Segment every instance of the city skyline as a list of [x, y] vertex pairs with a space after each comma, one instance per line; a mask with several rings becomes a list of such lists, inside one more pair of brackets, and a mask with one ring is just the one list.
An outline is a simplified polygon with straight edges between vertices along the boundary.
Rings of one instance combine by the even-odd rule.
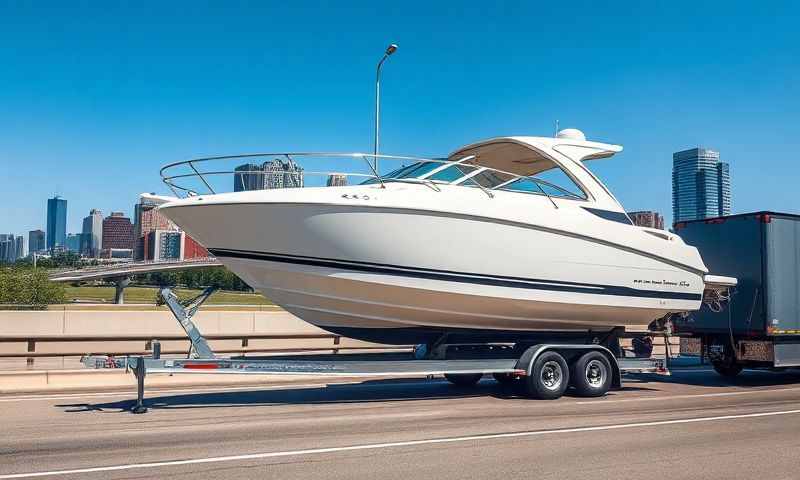
[[[687, 17], [685, 4], [604, 5], [584, 4], [566, 18], [557, 5], [427, 5], [423, 29], [410, 13], [414, 7], [388, 6], [388, 12], [315, 6], [314, 35], [305, 35], [292, 26], [293, 20], [308, 19], [307, 11], [300, 6], [255, 5], [238, 13], [205, 4], [189, 13], [175, 5], [114, 5], [102, 10], [83, 5], [44, 16], [23, 3], [1, 7], [7, 28], [0, 30], [6, 63], [16, 66], [0, 78], [0, 101], [6, 108], [0, 118], [0, 160], [6, 173], [0, 181], [0, 231], [26, 232], [45, 228], [38, 203], [56, 191], [69, 200], [67, 229], [78, 234], [81, 220], [91, 208], [129, 213], [140, 191], [168, 192], [157, 173], [169, 161], [220, 154], [272, 151], [371, 151], [375, 64], [388, 42], [401, 45], [382, 73], [382, 153], [440, 157], [462, 145], [493, 136], [520, 134], [551, 135], [555, 124], [582, 129], [588, 138], [622, 144], [626, 149], [613, 159], [589, 164], [627, 209], [660, 210], [671, 224], [671, 153], [704, 144], [718, 149], [735, 168], [736, 198], [733, 211], [796, 210], [790, 179], [800, 175], [794, 156], [798, 142], [793, 130], [800, 112], [800, 101], [791, 86], [798, 73], [798, 32], [790, 22], [800, 7], [787, 3], [779, 16], [768, 5], [691, 4], [694, 14]], [[206, 26], [211, 20], [230, 31], [226, 36], [210, 35]], [[276, 28], [263, 29], [264, 18], [281, 18]], [[53, 32], [47, 17], [62, 26]], [[162, 23], [147, 21], [156, 11]], [[186, 71], [206, 72], [187, 79]], [[353, 28], [377, 23], [381, 28]]]
[[133, 207], [134, 216], [132, 221], [123, 211], [115, 211], [104, 217], [100, 209], [92, 208], [87, 216], [83, 218], [80, 231], [74, 233], [58, 220], [67, 210], [68, 200], [57, 195], [47, 201], [45, 215], [47, 219], [65, 232], [63, 244], [54, 239], [55, 245], [47, 247], [47, 232], [41, 229], [29, 230], [27, 236], [12, 234], [0, 234], [0, 263], [9, 262], [24, 258], [34, 252], [46, 254], [62, 251], [71, 251], [89, 259], [106, 258], [130, 258], [134, 260], [173, 259], [195, 258], [209, 256], [208, 251], [155, 209], [159, 205], [143, 195]]

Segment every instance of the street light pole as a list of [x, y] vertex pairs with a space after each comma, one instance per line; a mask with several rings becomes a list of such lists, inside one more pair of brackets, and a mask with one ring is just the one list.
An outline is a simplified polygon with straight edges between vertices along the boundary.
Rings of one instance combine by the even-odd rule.
[[399, 47], [395, 44], [391, 44], [386, 50], [382, 58], [377, 65], [376, 72], [376, 83], [375, 106], [375, 120], [374, 143], [374, 169], [377, 175], [379, 175], [378, 170], [378, 166], [379, 140], [380, 116], [380, 75], [382, 66], [386, 59], [395, 52]]

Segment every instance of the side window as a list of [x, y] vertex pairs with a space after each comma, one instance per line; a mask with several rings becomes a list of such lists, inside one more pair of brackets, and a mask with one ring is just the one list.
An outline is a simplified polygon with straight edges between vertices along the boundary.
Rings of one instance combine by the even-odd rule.
[[542, 193], [542, 191], [535, 181], [525, 178], [527, 179], [520, 179], [500, 188], [500, 190], [505, 190], [517, 192], [532, 193]]
[[490, 189], [502, 184], [514, 177], [504, 173], [490, 170], [486, 170], [472, 177], [476, 182], [485, 188]]
[[542, 180], [541, 186], [549, 195], [554, 196], [574, 197], [584, 199], [586, 199], [586, 195], [576, 183], [559, 167], [555, 167], [535, 175], [535, 179]]
[[530, 193], [546, 194], [550, 196], [567, 198], [586, 199], [586, 195], [567, 174], [557, 167], [554, 167], [529, 178], [524, 178], [510, 183], [500, 188], [502, 190]]

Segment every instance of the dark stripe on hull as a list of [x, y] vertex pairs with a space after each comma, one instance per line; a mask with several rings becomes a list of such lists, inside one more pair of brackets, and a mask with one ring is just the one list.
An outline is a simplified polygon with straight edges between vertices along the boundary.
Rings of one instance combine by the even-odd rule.
[[455, 282], [515, 288], [564, 292], [646, 298], [654, 298], [674, 300], [689, 300], [698, 301], [702, 298], [701, 294], [642, 290], [619, 286], [586, 284], [571, 282], [554, 281], [502, 276], [490, 276], [481, 274], [458, 272], [372, 263], [270, 253], [210, 248], [209, 252], [218, 257], [223, 257], [276, 262], [347, 270]]

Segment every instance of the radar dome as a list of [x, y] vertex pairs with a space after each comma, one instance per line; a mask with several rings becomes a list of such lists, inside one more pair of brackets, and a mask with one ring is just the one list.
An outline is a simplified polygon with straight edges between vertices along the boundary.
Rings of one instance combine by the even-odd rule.
[[585, 141], [586, 138], [583, 132], [577, 129], [568, 128], [559, 131], [556, 136], [556, 138], [568, 139], [575, 140]]

